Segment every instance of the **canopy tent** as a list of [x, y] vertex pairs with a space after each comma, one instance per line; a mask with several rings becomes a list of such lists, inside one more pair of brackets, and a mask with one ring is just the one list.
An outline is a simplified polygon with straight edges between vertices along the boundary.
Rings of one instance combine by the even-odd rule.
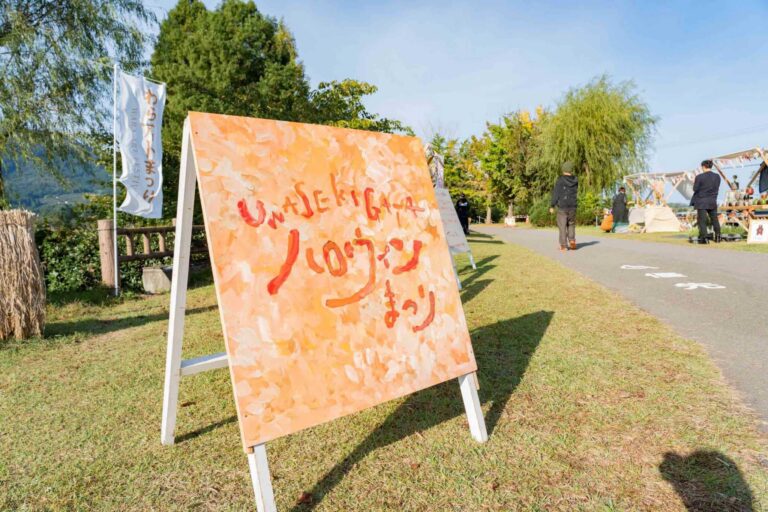
[[664, 232], [681, 232], [681, 223], [670, 207], [665, 205], [657, 206], [645, 206], [645, 232], [649, 233]]
[[[647, 203], [652, 199], [653, 205], [662, 205], [666, 206], [669, 199], [674, 191], [680, 193], [686, 200], [690, 200], [693, 194], [693, 181], [700, 170], [693, 170], [689, 171], [662, 172], [652, 173], [641, 173], [624, 176], [624, 181], [637, 199]], [[671, 192], [665, 193], [667, 184], [671, 185]]]
[[729, 168], [743, 167], [747, 165], [758, 163], [760, 164], [755, 172], [750, 179], [745, 188], [751, 187], [758, 178], [762, 169], [768, 166], [768, 157], [764, 148], [756, 147], [755, 148], [728, 154], [712, 158], [713, 164], [719, 173], [731, 189], [735, 189], [735, 187], [727, 177], [723, 171]]

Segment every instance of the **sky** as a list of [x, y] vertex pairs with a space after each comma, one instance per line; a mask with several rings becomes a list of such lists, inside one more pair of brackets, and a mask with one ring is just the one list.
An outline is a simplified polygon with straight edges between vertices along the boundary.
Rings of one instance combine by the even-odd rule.
[[[487, 121], [498, 121], [503, 114], [519, 109], [534, 110], [539, 104], [554, 109], [568, 89], [582, 85], [605, 73], [615, 81], [631, 81], [658, 121], [648, 171], [656, 172], [694, 169], [702, 159], [768, 144], [768, 83], [763, 75], [768, 67], [768, 32], [761, 23], [768, 18], [768, 0], [742, 0], [735, 2], [681, 1], [588, 2], [544, 1], [426, 1], [258, 0], [259, 11], [284, 20], [296, 39], [299, 56], [313, 85], [321, 81], [352, 78], [374, 83], [380, 90], [365, 102], [369, 110], [404, 122], [426, 139], [436, 132], [455, 138], [482, 134]], [[146, 0], [161, 19], [176, 2], [172, 0]], [[744, 186], [752, 169], [737, 170]], [[219, 1], [206, 0], [207, 7], [214, 8]]]

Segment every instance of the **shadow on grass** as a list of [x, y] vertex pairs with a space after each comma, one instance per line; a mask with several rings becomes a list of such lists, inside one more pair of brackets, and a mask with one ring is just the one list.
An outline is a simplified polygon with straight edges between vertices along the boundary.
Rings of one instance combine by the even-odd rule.
[[662, 477], [673, 485], [688, 511], [693, 512], [718, 512], [722, 511], [751, 512], [755, 510], [753, 494], [735, 462], [721, 452], [713, 451], [697, 451], [687, 456], [683, 456], [672, 452], [667, 452], [659, 468]]
[[[521, 380], [532, 356], [548, 328], [554, 313], [547, 311], [541, 311], [502, 321], [473, 330], [471, 335], [479, 370], [480, 396], [482, 403], [490, 405], [485, 415], [486, 425], [490, 436], [499, 422], [507, 402]], [[313, 501], [307, 504], [296, 504], [294, 511], [311, 510], [319, 504], [324, 496], [331, 492], [355, 465], [376, 450], [464, 414], [464, 409], [457, 381], [452, 380], [410, 395], [397, 409], [347, 456], [328, 472], [310, 491]], [[474, 443], [467, 428], [466, 443]]]
[[[494, 280], [488, 279], [481, 279], [479, 278], [497, 266], [490, 263], [499, 257], [496, 255], [492, 255], [484, 258], [476, 262], [476, 269], [472, 269], [471, 266], [467, 266], [462, 269], [460, 273], [460, 277], [462, 284], [462, 288], [460, 292], [462, 303], [466, 304], [485, 289]], [[466, 278], [461, 279], [461, 275], [466, 275]]]
[[[169, 316], [169, 312], [157, 313], [158, 314], [132, 316], [123, 318], [109, 319], [88, 318], [79, 320], [63, 322], [51, 322], [45, 326], [45, 331], [44, 338], [50, 338], [58, 336], [65, 336], [80, 333], [86, 333], [90, 335], [98, 335], [106, 333], [139, 326], [152, 322], [168, 320]], [[216, 310], [218, 306], [216, 305], [207, 306], [186, 310], [186, 315], [198, 314]]]
[[498, 240], [492, 240], [494, 239], [489, 240], [485, 240], [479, 239], [469, 238], [468, 241], [473, 243], [492, 244], [504, 244], [505, 242]]
[[470, 230], [469, 236], [474, 238], [491, 239], [493, 238], [493, 236], [482, 233], [476, 231]]
[[178, 444], [185, 442], [222, 427], [237, 421], [237, 416], [233, 415], [223, 420], [184, 434], [175, 438], [175, 443]]

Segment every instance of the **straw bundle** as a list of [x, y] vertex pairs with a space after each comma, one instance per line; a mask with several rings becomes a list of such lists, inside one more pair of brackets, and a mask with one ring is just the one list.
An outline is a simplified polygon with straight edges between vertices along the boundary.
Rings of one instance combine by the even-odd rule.
[[0, 340], [12, 337], [22, 339], [42, 334], [45, 320], [45, 288], [42, 269], [37, 248], [34, 239], [34, 229], [35, 213], [19, 210], [0, 211]]

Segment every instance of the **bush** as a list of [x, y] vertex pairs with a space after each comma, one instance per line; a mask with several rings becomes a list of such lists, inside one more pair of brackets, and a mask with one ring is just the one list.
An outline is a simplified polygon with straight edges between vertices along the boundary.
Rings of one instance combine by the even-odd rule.
[[[576, 219], [577, 225], [594, 225], [596, 216], [601, 217], [603, 209], [608, 207], [607, 199], [603, 199], [592, 193], [588, 192], [580, 195], [577, 204]], [[545, 196], [536, 200], [528, 211], [530, 221], [534, 226], [541, 227], [556, 226], [556, 215], [549, 213], [550, 201], [550, 196]]]
[[595, 225], [595, 217], [602, 218], [603, 210], [609, 206], [606, 200], [601, 199], [600, 197], [590, 192], [587, 192], [579, 195], [577, 207], [576, 220], [578, 225]]
[[[98, 233], [95, 225], [90, 229], [82, 226], [75, 228], [52, 228], [48, 225], [43, 225], [37, 232], [36, 237], [44, 270], [46, 285], [48, 292], [67, 292], [88, 290], [100, 286], [101, 275]], [[142, 270], [144, 266], [171, 265], [172, 258], [163, 258], [138, 261], [124, 262], [120, 264], [121, 287], [126, 290], [141, 291], [143, 287], [142, 282]], [[121, 254], [125, 254], [125, 239], [121, 236], [119, 240]], [[205, 255], [195, 254], [192, 259], [195, 263], [205, 259]], [[156, 237], [152, 238], [152, 250], [158, 250]], [[168, 239], [168, 244], [172, 245], [172, 234]], [[195, 236], [196, 240], [203, 237], [201, 233]]]
[[43, 225], [38, 230], [36, 236], [44, 271], [46, 286], [49, 292], [85, 290], [92, 288], [98, 285], [100, 281], [100, 260], [98, 242], [98, 234], [96, 229], [54, 229], [47, 225]]
[[535, 201], [528, 211], [529, 219], [532, 225], [539, 227], [556, 226], [555, 214], [549, 212], [550, 204], [550, 198], [545, 196]]

